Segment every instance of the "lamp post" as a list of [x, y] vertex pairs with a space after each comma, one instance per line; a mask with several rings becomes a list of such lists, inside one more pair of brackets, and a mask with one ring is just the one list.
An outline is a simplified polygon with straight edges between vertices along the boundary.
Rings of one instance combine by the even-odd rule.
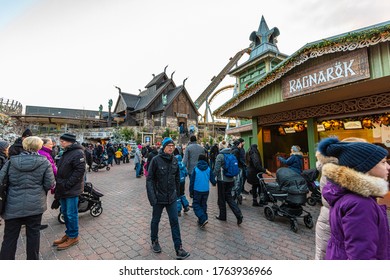
[[111, 125], [111, 108], [113, 104], [113, 103], [112, 99], [109, 99], [108, 106], [109, 110], [108, 119], [108, 127], [111, 127], [112, 123]]
[[103, 107], [100, 103], [99, 110], [99, 118], [101, 121], [102, 117], [102, 113]]

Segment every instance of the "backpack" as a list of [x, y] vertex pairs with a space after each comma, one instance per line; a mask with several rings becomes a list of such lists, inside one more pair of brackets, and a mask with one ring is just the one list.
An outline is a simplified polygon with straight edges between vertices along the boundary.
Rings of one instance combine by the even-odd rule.
[[180, 181], [181, 183], [185, 182], [186, 176], [187, 178], [188, 173], [186, 168], [182, 162], [179, 163], [180, 177]]
[[224, 176], [229, 177], [233, 177], [239, 174], [238, 160], [234, 154], [223, 154], [224, 156], [224, 163], [223, 172]]

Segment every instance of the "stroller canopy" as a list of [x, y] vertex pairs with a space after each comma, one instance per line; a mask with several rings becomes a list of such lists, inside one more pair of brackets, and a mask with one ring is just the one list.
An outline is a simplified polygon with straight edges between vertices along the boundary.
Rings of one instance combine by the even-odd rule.
[[280, 187], [282, 191], [284, 191], [290, 194], [304, 194], [309, 192], [308, 187], [306, 181], [301, 175], [287, 167], [282, 167], [277, 170], [276, 175], [276, 180]]

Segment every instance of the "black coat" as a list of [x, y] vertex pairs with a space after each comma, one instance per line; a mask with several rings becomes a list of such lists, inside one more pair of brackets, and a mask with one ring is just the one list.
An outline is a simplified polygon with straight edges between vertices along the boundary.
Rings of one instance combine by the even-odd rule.
[[56, 199], [73, 197], [78, 196], [83, 192], [84, 188], [84, 177], [86, 169], [86, 165], [85, 158], [84, 149], [80, 144], [75, 143], [67, 148], [64, 152], [58, 163], [58, 169], [56, 181], [55, 196]]
[[247, 153], [248, 162], [247, 173], [247, 180], [250, 185], [259, 184], [259, 179], [257, 178], [257, 174], [261, 172], [261, 173], [265, 173], [266, 169], [262, 166], [262, 160], [260, 155], [256, 147], [256, 150], [252, 149], [250, 149]]
[[20, 137], [16, 139], [13, 145], [10, 146], [8, 154], [9, 157], [13, 156], [18, 155], [22, 152], [24, 151], [22, 143], [24, 138]]
[[176, 202], [178, 194], [180, 193], [180, 173], [177, 159], [172, 155], [161, 152], [156, 156], [154, 156], [149, 165], [148, 171], [148, 175], [146, 181], [146, 185], [148, 198], [151, 205], [153, 206], [156, 204], [170, 204]]

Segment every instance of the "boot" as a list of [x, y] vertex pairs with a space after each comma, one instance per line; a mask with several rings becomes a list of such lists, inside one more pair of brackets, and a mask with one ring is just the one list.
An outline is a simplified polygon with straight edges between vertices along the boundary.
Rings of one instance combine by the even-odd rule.
[[64, 250], [79, 243], [80, 237], [70, 238], [69, 236], [68, 239], [64, 242], [63, 243], [58, 245], [57, 248], [57, 250]]
[[252, 206], [257, 207], [259, 207], [260, 206], [258, 202], [256, 201], [258, 200], [253, 200]]
[[65, 234], [62, 238], [58, 239], [53, 242], [53, 246], [57, 246], [65, 242], [69, 237], [66, 235]]

